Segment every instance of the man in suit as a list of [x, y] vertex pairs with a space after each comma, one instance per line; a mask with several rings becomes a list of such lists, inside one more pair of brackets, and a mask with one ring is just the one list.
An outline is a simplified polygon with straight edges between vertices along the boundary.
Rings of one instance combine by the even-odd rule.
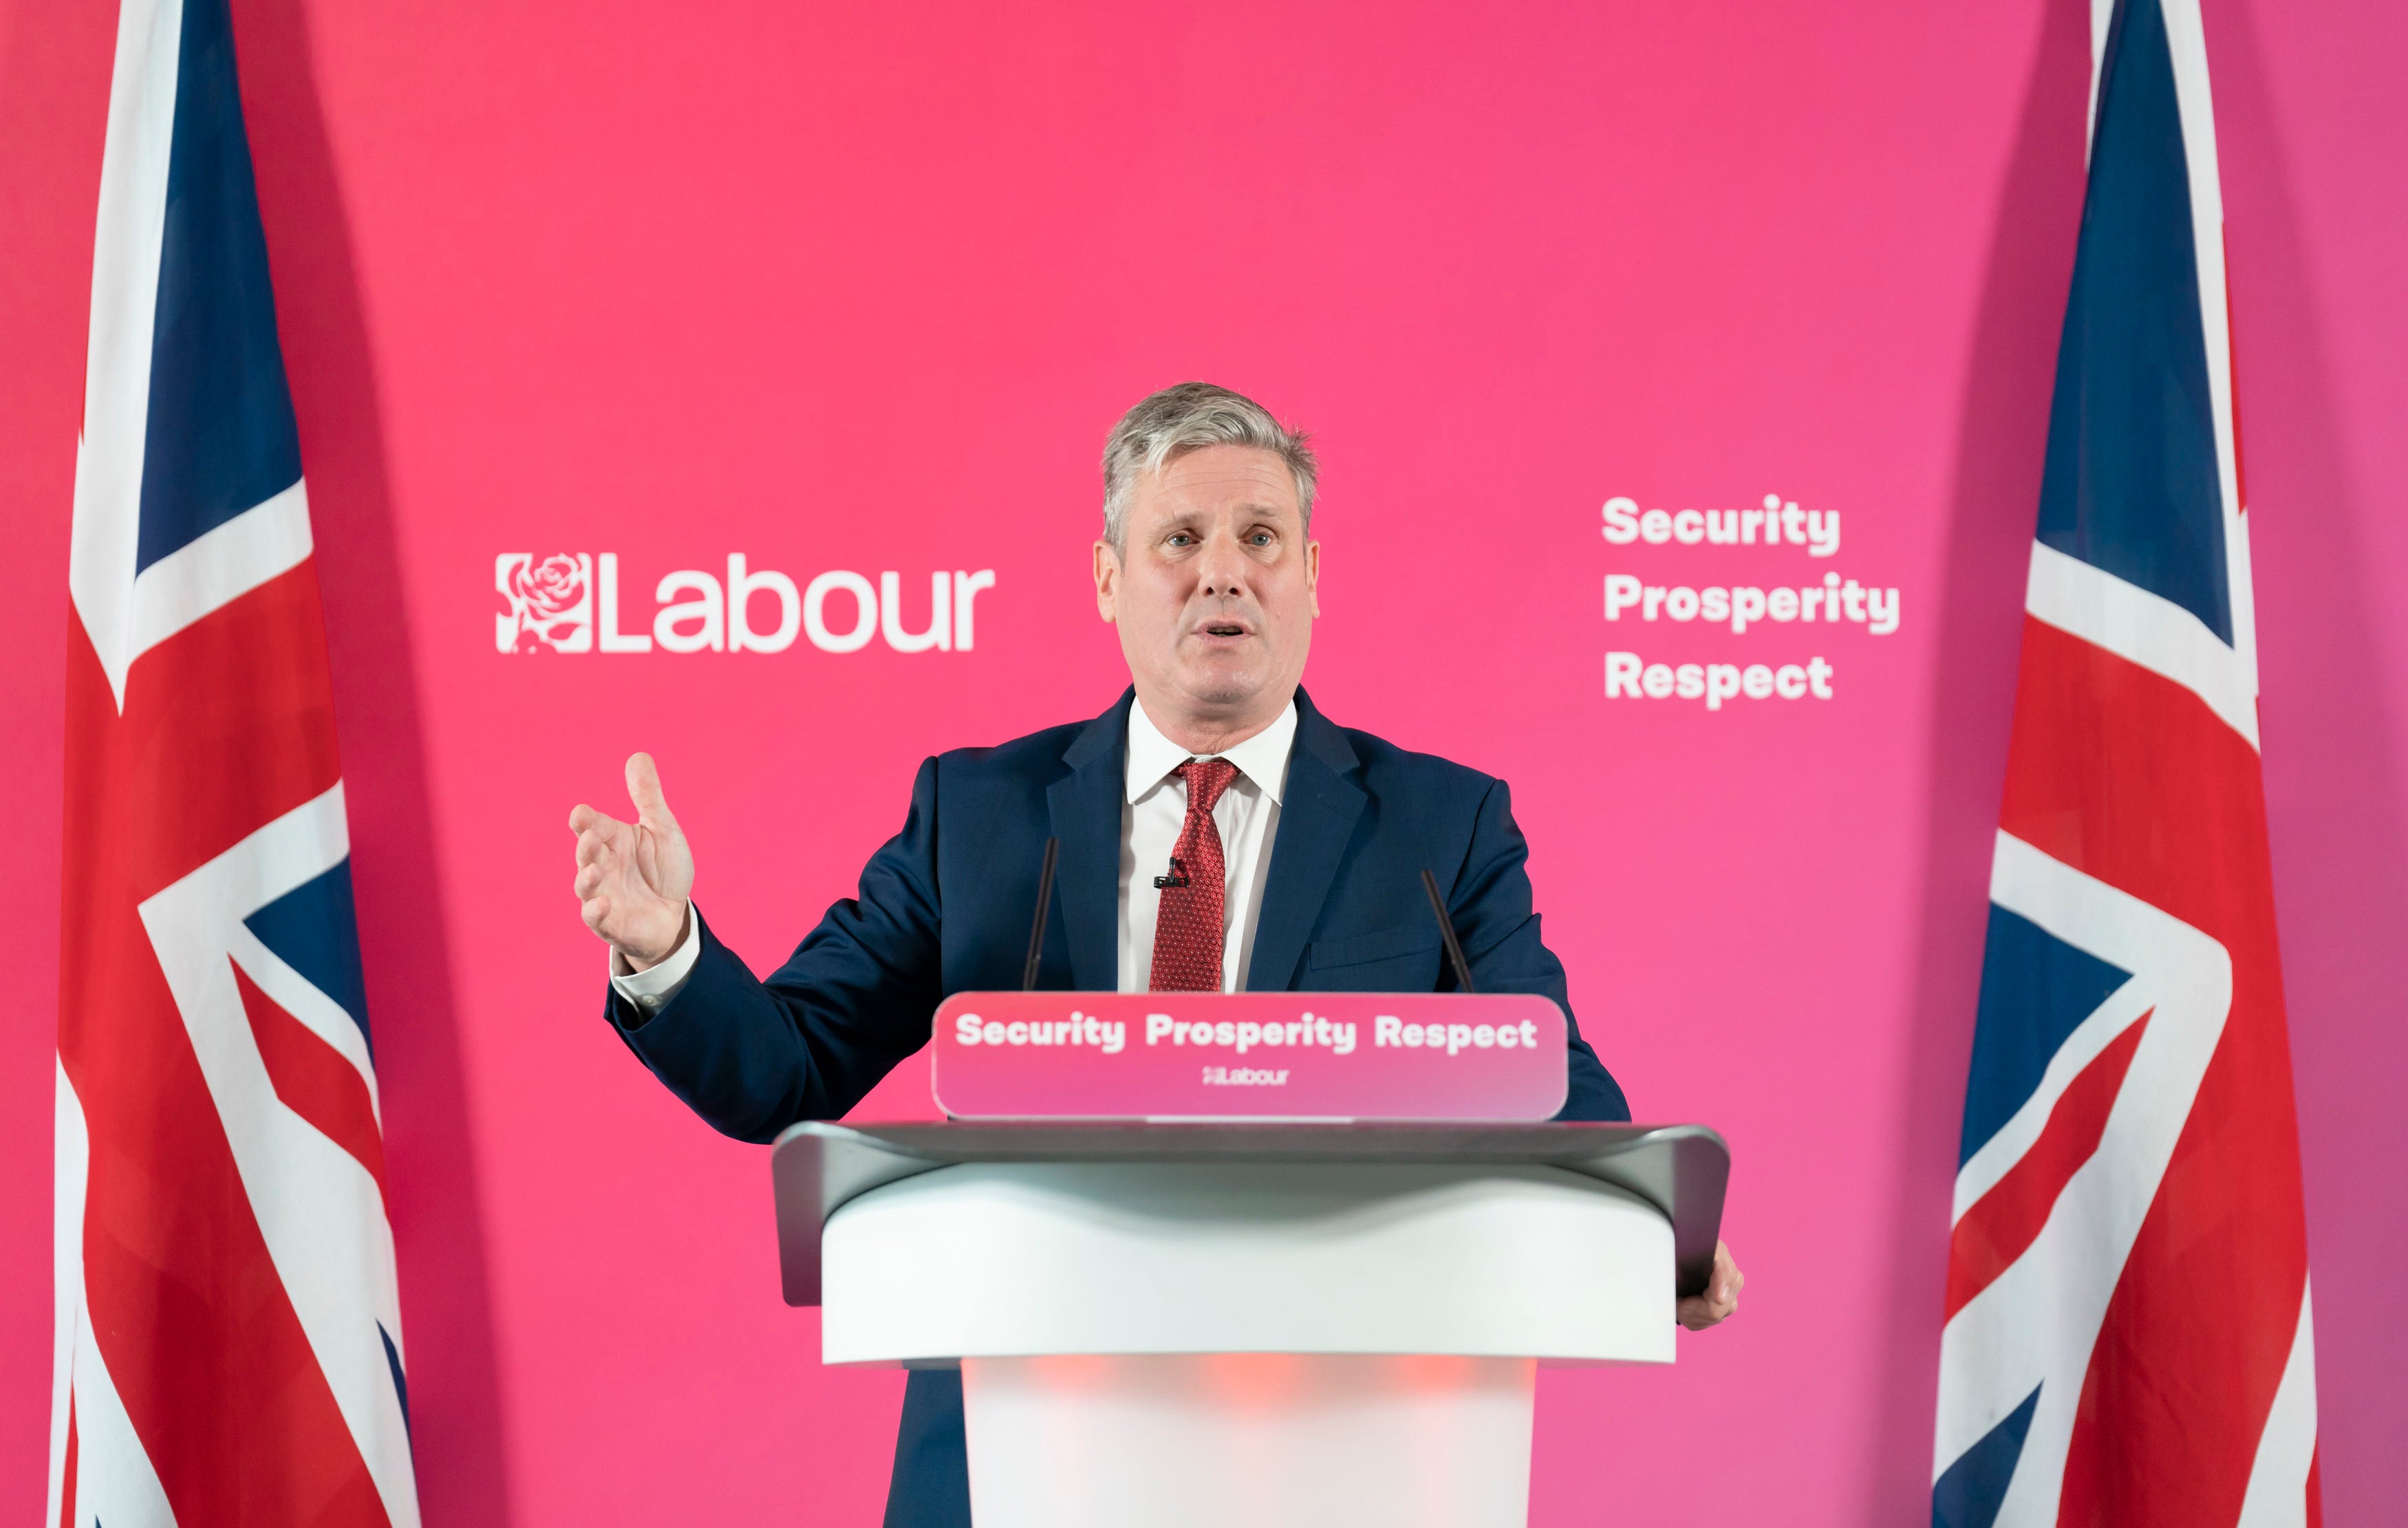
[[[1247, 397], [1204, 383], [1184, 383], [1143, 400], [1114, 427], [1104, 452], [1105, 526], [1092, 552], [1098, 613], [1117, 629], [1133, 684], [1103, 715], [986, 749], [957, 749], [921, 764], [903, 829], [869, 860], [856, 897], [838, 902], [766, 982], [719, 942], [689, 898], [695, 863], [646, 753], [628, 761], [632, 824], [580, 805], [571, 815], [583, 919], [612, 950], [607, 1018], [636, 1056], [716, 1129], [764, 1143], [796, 1121], [839, 1117], [929, 1037], [933, 1011], [951, 992], [1018, 986], [1045, 837], [1059, 837], [1060, 862], [1039, 985], [1068, 990], [1446, 991], [1455, 984], [1418, 878], [1435, 871], [1479, 990], [1542, 993], [1568, 1010], [1568, 1121], [1627, 1121], [1624, 1094], [1570, 1021], [1563, 966], [1543, 944], [1504, 782], [1330, 722], [1299, 687], [1317, 607], [1318, 545], [1309, 537], [1316, 472], [1307, 443]], [[921, 1370], [909, 1378], [886, 1521], [890, 1528], [968, 1528], [959, 1376]], [[1722, 1250], [1706, 1293], [1681, 1302], [1684, 1324], [1709, 1326], [1735, 1310], [1742, 1277]]]

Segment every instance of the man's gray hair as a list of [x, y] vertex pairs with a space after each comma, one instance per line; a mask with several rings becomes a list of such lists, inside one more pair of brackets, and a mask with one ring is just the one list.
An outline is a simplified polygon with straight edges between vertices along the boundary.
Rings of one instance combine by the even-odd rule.
[[1317, 464], [1305, 433], [1283, 427], [1267, 408], [1236, 392], [1206, 382], [1189, 381], [1160, 390], [1127, 410], [1110, 434], [1103, 454], [1105, 538], [1117, 554], [1125, 551], [1125, 518], [1140, 477], [1159, 473], [1183, 454], [1215, 445], [1239, 445], [1268, 450], [1281, 458], [1293, 478], [1305, 532], [1309, 534], [1317, 481]]

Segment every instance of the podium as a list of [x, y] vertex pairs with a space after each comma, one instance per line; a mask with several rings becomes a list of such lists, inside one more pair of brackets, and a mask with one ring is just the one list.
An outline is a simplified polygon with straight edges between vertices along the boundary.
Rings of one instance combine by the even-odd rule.
[[1671, 1362], [1678, 1295], [1701, 1292], [1711, 1271], [1729, 1160], [1718, 1135], [1696, 1125], [1053, 1121], [791, 1127], [772, 1157], [785, 1299], [823, 1309], [823, 1357], [827, 1364], [961, 1367], [973, 1514], [979, 1528], [1168, 1528], [1362, 1523], [1484, 1528], [1526, 1522], [1535, 1365]]

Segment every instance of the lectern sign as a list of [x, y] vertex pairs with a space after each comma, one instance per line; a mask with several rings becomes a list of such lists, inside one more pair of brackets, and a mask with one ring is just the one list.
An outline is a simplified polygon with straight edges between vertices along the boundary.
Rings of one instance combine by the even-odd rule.
[[1526, 1121], [1550, 1119], [1562, 1107], [1567, 1089], [1566, 1019], [1552, 1000], [1525, 994], [992, 992], [958, 992], [939, 1008], [934, 1024], [932, 1078], [938, 1105], [953, 1118], [1272, 1119]]

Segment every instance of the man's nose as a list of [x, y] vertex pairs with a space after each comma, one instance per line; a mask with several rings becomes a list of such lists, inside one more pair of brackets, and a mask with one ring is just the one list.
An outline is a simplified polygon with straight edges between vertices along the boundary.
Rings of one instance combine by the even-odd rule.
[[1205, 597], [1242, 597], [1247, 592], [1248, 560], [1233, 537], [1216, 536], [1209, 539], [1197, 562], [1198, 593]]

